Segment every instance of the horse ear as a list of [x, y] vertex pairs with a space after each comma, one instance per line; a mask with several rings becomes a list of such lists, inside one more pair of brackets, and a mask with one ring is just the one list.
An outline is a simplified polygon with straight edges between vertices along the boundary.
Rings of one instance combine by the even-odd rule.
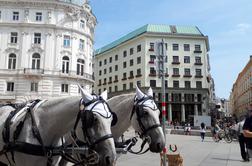
[[105, 100], [107, 100], [108, 96], [107, 90], [103, 91], [105, 92], [102, 92], [100, 96]]
[[89, 101], [93, 100], [93, 96], [90, 94], [78, 84], [78, 86], [81, 92], [82, 96], [83, 99], [85, 103], [89, 102]]
[[147, 95], [151, 97], [153, 97], [153, 91], [151, 87], [148, 89]]
[[136, 93], [137, 99], [140, 99], [144, 97], [145, 95], [138, 87], [136, 84]]

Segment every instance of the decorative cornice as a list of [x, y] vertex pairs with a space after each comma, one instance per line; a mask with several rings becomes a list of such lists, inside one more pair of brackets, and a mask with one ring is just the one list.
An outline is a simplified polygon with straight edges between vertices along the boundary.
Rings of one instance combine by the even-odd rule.
[[27, 51], [30, 52], [36, 52], [41, 54], [45, 51], [41, 48], [41, 45], [33, 44], [32, 43], [32, 47]]
[[19, 51], [19, 49], [10, 47], [9, 47], [5, 49], [5, 52], [10, 53], [18, 53]]
[[64, 55], [66, 54], [69, 55], [72, 55], [71, 51], [65, 50], [60, 51], [60, 53]]

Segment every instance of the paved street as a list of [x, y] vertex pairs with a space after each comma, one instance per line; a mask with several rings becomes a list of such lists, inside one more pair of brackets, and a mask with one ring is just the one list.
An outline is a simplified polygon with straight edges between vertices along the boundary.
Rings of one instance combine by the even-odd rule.
[[[241, 160], [238, 143], [234, 142], [230, 144], [224, 142], [217, 143], [213, 142], [212, 138], [208, 137], [206, 138], [205, 142], [201, 142], [199, 137], [195, 136], [189, 136], [173, 135], [167, 134], [167, 145], [172, 144], [177, 144], [179, 153], [183, 156], [184, 162], [184, 166], [252, 166], [252, 160], [250, 163], [246, 163]], [[160, 166], [160, 159], [159, 154], [155, 154], [149, 152], [140, 156], [129, 154], [120, 156], [117, 162], [117, 166], [128, 166], [132, 165], [137, 166]]]

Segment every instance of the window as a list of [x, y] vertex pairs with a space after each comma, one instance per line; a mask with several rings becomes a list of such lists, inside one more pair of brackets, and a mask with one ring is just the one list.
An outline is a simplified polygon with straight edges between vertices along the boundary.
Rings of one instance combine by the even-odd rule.
[[130, 76], [128, 77], [133, 78], [134, 78], [134, 76], [133, 71], [130, 71]]
[[173, 56], [173, 63], [179, 63], [179, 56]]
[[127, 89], [127, 85], [125, 84], [123, 84], [123, 90], [126, 90]]
[[141, 64], [141, 57], [137, 57], [137, 64]]
[[119, 60], [118, 59], [118, 55], [115, 55], [115, 61]]
[[138, 87], [141, 87], [141, 81], [137, 81], [136, 83]]
[[115, 87], [115, 92], [119, 91], [118, 90], [118, 87], [116, 85]]
[[107, 81], [106, 82], [106, 78], [104, 78], [104, 82], [103, 85], [105, 85]]
[[184, 51], [190, 51], [190, 45], [188, 44], [184, 44]]
[[202, 82], [200, 81], [196, 81], [196, 88], [202, 88]]
[[155, 75], [156, 73], [156, 71], [154, 67], [150, 67], [150, 74]]
[[84, 41], [85, 40], [81, 39], [79, 41], [79, 48], [80, 50], [84, 50]]
[[191, 82], [189, 81], [185, 81], [185, 88], [191, 88]]
[[155, 55], [150, 55], [150, 62], [154, 62], [155, 61], [156, 57]]
[[111, 84], [112, 81], [112, 77], [109, 77], [109, 81]]
[[109, 88], [109, 92], [111, 93], [112, 92], [112, 88], [110, 86]]
[[184, 56], [184, 63], [190, 63], [190, 56]]
[[141, 74], [141, 69], [137, 69], [137, 76], [140, 76]]
[[114, 77], [115, 81], [118, 81], [118, 75], [115, 75], [115, 79]]
[[196, 69], [196, 76], [202, 76], [201, 71], [201, 69]]
[[65, 56], [62, 58], [62, 73], [67, 73], [65, 74], [69, 73], [69, 57]]
[[32, 56], [32, 69], [40, 69], [40, 54], [36, 53], [35, 52]]
[[109, 60], [110, 63], [112, 63], [112, 57], [110, 57]]
[[201, 45], [195, 45], [195, 51], [201, 51]]
[[61, 84], [61, 92], [64, 93], [68, 93], [68, 84]]
[[77, 62], [77, 73], [75, 74], [83, 76], [84, 74], [84, 67], [85, 61], [82, 59], [78, 59]]
[[150, 46], [149, 51], [154, 51], [154, 43], [150, 43]]
[[130, 66], [133, 66], [134, 64], [134, 60], [132, 58], [130, 61]]
[[178, 51], [179, 49], [179, 45], [177, 44], [173, 44], [173, 51]]
[[16, 55], [12, 53], [12, 54], [9, 55], [8, 64], [8, 69], [16, 69]]
[[41, 44], [41, 33], [34, 33], [34, 44]]
[[173, 68], [173, 75], [179, 75], [179, 68]]
[[102, 61], [99, 61], [99, 66], [102, 66]]
[[64, 35], [64, 39], [63, 44], [64, 47], [70, 47], [70, 36], [68, 35]]
[[141, 50], [141, 45], [138, 45], [137, 48], [137, 52], [140, 52]]
[[132, 81], [129, 85], [129, 89], [133, 89], [133, 84]]
[[126, 57], [127, 55], [127, 51], [124, 51], [123, 53], [123, 57]]
[[31, 85], [30, 91], [33, 92], [38, 92], [38, 83], [36, 82], [32, 82]]
[[108, 64], [107, 63], [107, 59], [104, 59], [104, 65]]
[[118, 71], [118, 65], [115, 65], [115, 71]]
[[99, 75], [101, 76], [102, 75], [102, 71], [100, 69], [99, 71]]
[[9, 92], [13, 92], [14, 90], [14, 82], [7, 82], [7, 91]]
[[126, 68], [127, 66], [127, 62], [123, 62], [123, 68]]
[[40, 12], [36, 12], [36, 21], [42, 21], [42, 13]]
[[112, 71], [112, 67], [109, 67], [109, 73], [113, 72]]
[[80, 28], [83, 29], [85, 28], [85, 21], [84, 20], [80, 20]]
[[13, 19], [14, 21], [18, 21], [19, 19], [19, 12], [13, 12]]
[[168, 82], [169, 81], [165, 80], [165, 88], [168, 88]]
[[184, 75], [188, 76], [192, 75], [190, 73], [190, 68], [185, 68], [184, 71]]
[[126, 79], [127, 77], [127, 73], [123, 73], [123, 79]]
[[156, 80], [150, 80], [150, 87], [156, 87]]
[[201, 64], [201, 57], [195, 57], [195, 63], [200, 64]]
[[13, 43], [17, 43], [18, 39], [18, 33], [16, 32], [11, 32], [11, 41], [9, 42]]
[[165, 43], [165, 50], [168, 50], [168, 43]]
[[1, 14], [2, 14], [0, 10], [0, 21], [1, 19]]
[[134, 48], [130, 48], [130, 54], [131, 56], [134, 52]]
[[106, 69], [104, 69], [104, 74], [106, 74]]
[[175, 88], [179, 88], [179, 81], [173, 81], [173, 87]]

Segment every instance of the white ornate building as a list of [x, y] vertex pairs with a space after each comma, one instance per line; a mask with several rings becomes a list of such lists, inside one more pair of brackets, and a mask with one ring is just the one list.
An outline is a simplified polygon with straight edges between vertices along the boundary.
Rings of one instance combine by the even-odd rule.
[[91, 8], [86, 0], [0, 0], [0, 92], [0, 102], [16, 101], [18, 102], [38, 98], [47, 98], [68, 95], [78, 95], [77, 83], [90, 89], [94, 82], [92, 74], [92, 62], [94, 35], [94, 29], [96, 25], [96, 18], [92, 12]]
[[95, 85], [96, 92], [100, 92], [106, 89], [113, 95], [133, 91], [136, 83], [141, 87], [146, 89], [151, 86], [154, 90], [154, 95], [157, 101], [161, 104], [161, 80], [158, 71], [158, 61], [160, 53], [159, 47], [162, 40], [165, 42], [165, 78], [166, 100], [166, 106], [168, 113], [168, 119], [175, 121], [190, 121], [194, 115], [208, 115], [210, 111], [209, 103], [213, 102], [214, 96], [214, 86], [210, 71], [210, 66], [208, 52], [210, 51], [208, 37], [201, 33], [201, 32], [196, 26], [182, 26], [154, 25], [148, 24], [97, 50], [96, 51], [94, 71], [96, 80]]

